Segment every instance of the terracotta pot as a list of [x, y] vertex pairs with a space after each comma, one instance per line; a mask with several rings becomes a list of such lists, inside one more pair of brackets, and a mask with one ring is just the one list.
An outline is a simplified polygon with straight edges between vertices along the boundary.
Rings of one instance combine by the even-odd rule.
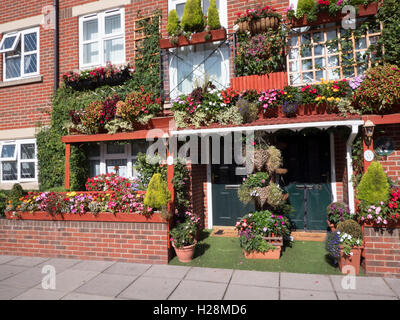
[[341, 245], [340, 250], [340, 255], [338, 263], [339, 263], [339, 267], [340, 271], [344, 274], [348, 274], [348, 270], [343, 270], [345, 266], [350, 266], [354, 267], [355, 275], [359, 275], [361, 256], [362, 246], [356, 247], [352, 247], [354, 248], [350, 251], [354, 254], [348, 256], [343, 253], [343, 248]]
[[[177, 47], [192, 45], [209, 42], [214, 41], [218, 41], [225, 40], [226, 38], [226, 29], [224, 28], [220, 28], [222, 29], [200, 32], [192, 34], [191, 39], [189, 40], [184, 36], [179, 36], [178, 39], [178, 43], [176, 44], [172, 44], [170, 40], [171, 39], [161, 39], [159, 40], [159, 44], [161, 49], [166, 49], [170, 48]], [[205, 36], [208, 34], [211, 35], [210, 39], [206, 40]]]
[[332, 232], [336, 231], [336, 229], [335, 225], [328, 220], [327, 219], [327, 223], [331, 231]]
[[244, 255], [246, 259], [271, 259], [276, 260], [280, 259], [281, 250], [281, 246], [277, 246], [275, 250], [270, 250], [266, 252], [262, 252], [252, 251], [253, 252], [244, 251]]
[[188, 246], [185, 246], [180, 248], [176, 248], [172, 242], [172, 245], [174, 248], [179, 261], [185, 263], [191, 262], [193, 258], [197, 241], [195, 241], [192, 245]]
[[266, 109], [262, 109], [261, 114], [262, 112], [262, 118], [278, 118], [279, 116], [279, 109], [278, 107], [274, 107], [270, 108], [270, 107]]

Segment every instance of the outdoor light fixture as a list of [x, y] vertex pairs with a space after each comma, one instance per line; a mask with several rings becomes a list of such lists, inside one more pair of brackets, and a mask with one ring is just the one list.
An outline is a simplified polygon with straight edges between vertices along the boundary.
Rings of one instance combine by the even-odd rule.
[[364, 123], [363, 129], [364, 129], [365, 142], [368, 147], [371, 143], [374, 131], [375, 124], [372, 121], [368, 120]]

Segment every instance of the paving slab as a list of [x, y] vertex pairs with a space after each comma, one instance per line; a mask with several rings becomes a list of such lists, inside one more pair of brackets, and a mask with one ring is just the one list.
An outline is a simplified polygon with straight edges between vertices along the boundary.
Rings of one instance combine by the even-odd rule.
[[64, 296], [61, 300], [113, 300], [113, 297], [111, 297], [95, 295], [86, 294], [73, 292], [74, 293], [70, 293]]
[[28, 268], [19, 266], [13, 266], [5, 264], [4, 265], [0, 265], [0, 281], [1, 281], [19, 273], [24, 272], [22, 271], [28, 270]]
[[318, 291], [308, 290], [288, 289], [281, 289], [280, 292], [280, 299], [283, 300], [337, 300], [337, 298], [334, 292], [332, 291]]
[[61, 292], [54, 290], [49, 289], [45, 290], [46, 289], [40, 289], [34, 288], [26, 291], [20, 295], [12, 299], [15, 300], [58, 300], [62, 298], [65, 294], [65, 292]]
[[247, 285], [230, 284], [224, 296], [224, 300], [279, 300], [279, 288], [271, 288], [255, 286]]
[[151, 266], [150, 264], [127, 263], [118, 262], [117, 262], [110, 267], [104, 271], [104, 273], [111, 274], [121, 274], [126, 275], [137, 276], [142, 274], [148, 270]]
[[40, 272], [42, 271], [38, 268], [30, 268], [23, 271], [2, 281], [1, 284], [4, 285], [16, 288], [27, 288], [25, 289], [31, 288], [39, 284], [42, 280], [45, 275]]
[[186, 274], [187, 274], [191, 267], [182, 266], [160, 265], [152, 265], [143, 275], [147, 277], [157, 277], [166, 278], [183, 279]]
[[275, 272], [248, 271], [246, 270], [234, 270], [232, 278], [230, 283], [233, 284], [256, 286], [268, 287], [279, 288], [279, 273]]
[[102, 261], [88, 260], [84, 260], [86, 261], [81, 261], [73, 266], [72, 267], [71, 269], [76, 270], [89, 271], [102, 272], [107, 269], [114, 264], [115, 264], [115, 261]]
[[337, 295], [338, 293], [339, 300], [398, 300], [398, 298], [394, 296], [386, 296], [370, 295], [360, 294], [348, 293], [344, 293], [338, 292]]
[[307, 290], [330, 291], [334, 291], [331, 283], [329, 277], [325, 275], [311, 274], [284, 273], [280, 273], [280, 288], [298, 289]]
[[89, 281], [82, 286], [76, 290], [76, 292], [96, 295], [105, 296], [115, 297], [128, 287], [137, 277], [137, 276], [116, 275], [112, 274], [105, 274], [101, 273], [93, 279]]
[[4, 286], [0, 284], [0, 300], [9, 300], [23, 293], [26, 289], [20, 288], [16, 288], [5, 286]]
[[0, 255], [0, 265], [3, 264], [10, 262], [20, 257], [17, 256], [3, 255]]
[[119, 298], [130, 299], [145, 300], [165, 300], [170, 295], [180, 282], [180, 279], [172, 278], [163, 278], [153, 277], [141, 276], [117, 297]]
[[342, 281], [347, 281], [343, 279], [349, 279], [342, 276], [329, 276], [332, 280], [334, 287], [335, 291], [338, 292], [356, 294], [368, 294], [375, 295], [392, 296], [396, 295], [394, 293], [381, 277], [355, 277], [355, 289], [346, 289], [346, 285], [344, 288], [342, 285]]
[[12, 265], [21, 266], [32, 267], [36, 266], [44, 262], [49, 260], [49, 258], [33, 257], [18, 257], [18, 258], [11, 261], [7, 264]]
[[228, 269], [208, 268], [192, 267], [186, 275], [185, 279], [188, 280], [206, 281], [228, 283], [232, 275], [233, 271], [234, 270]]
[[[64, 271], [60, 273], [56, 273], [56, 277], [55, 290], [62, 292], [65, 294], [70, 292], [78, 288], [84, 284], [91, 279], [95, 277], [99, 274], [98, 272], [90, 271], [74, 270], [70, 269]], [[42, 288], [41, 283], [35, 288], [40, 289]]]
[[400, 279], [390, 278], [385, 278], [386, 283], [391, 287], [392, 291], [394, 291], [399, 299], [400, 297]]
[[52, 258], [36, 266], [38, 268], [42, 268], [45, 266], [49, 265], [54, 267], [56, 271], [56, 273], [60, 273], [65, 270], [70, 268], [80, 262], [80, 260], [74, 259], [66, 259], [56, 258]]
[[171, 300], [221, 300], [223, 297], [227, 287], [227, 284], [223, 283], [219, 283], [200, 281], [187, 280], [183, 280], [168, 299]]

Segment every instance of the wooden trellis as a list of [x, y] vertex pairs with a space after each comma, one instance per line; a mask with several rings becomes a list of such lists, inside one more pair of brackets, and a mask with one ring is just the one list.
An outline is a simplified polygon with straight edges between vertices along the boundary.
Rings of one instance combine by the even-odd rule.
[[[144, 31], [145, 27], [141, 26], [140, 22], [148, 19], [151, 24], [155, 15], [149, 15], [151, 16], [139, 17], [134, 20], [134, 24], [133, 28], [134, 28], [133, 32], [134, 38], [134, 59], [135, 61], [139, 59], [140, 59], [140, 57], [137, 53], [139, 49], [140, 45], [140, 42], [144, 39], [149, 37], [145, 35], [143, 31]], [[161, 30], [161, 18], [159, 21], [159, 30]], [[158, 54], [153, 54], [156, 55]]]

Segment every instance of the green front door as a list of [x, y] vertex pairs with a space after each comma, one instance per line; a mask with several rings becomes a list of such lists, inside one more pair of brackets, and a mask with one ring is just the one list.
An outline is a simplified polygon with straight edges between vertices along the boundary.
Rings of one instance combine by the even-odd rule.
[[248, 212], [254, 211], [254, 205], [252, 202], [247, 205], [243, 205], [239, 200], [237, 192], [243, 180], [243, 176], [236, 175], [235, 171], [236, 167], [235, 165], [212, 165], [212, 197], [213, 219], [213, 225], [222, 226], [234, 226], [239, 219]]
[[296, 229], [317, 230], [326, 230], [327, 226], [326, 219], [326, 208], [331, 201], [332, 195], [330, 180], [330, 146], [328, 133], [316, 130], [309, 130], [298, 133], [284, 134], [277, 135], [277, 138], [282, 148], [284, 167], [288, 169], [288, 173], [281, 178], [281, 184], [289, 194], [289, 200], [294, 210], [292, 214], [291, 219]]

